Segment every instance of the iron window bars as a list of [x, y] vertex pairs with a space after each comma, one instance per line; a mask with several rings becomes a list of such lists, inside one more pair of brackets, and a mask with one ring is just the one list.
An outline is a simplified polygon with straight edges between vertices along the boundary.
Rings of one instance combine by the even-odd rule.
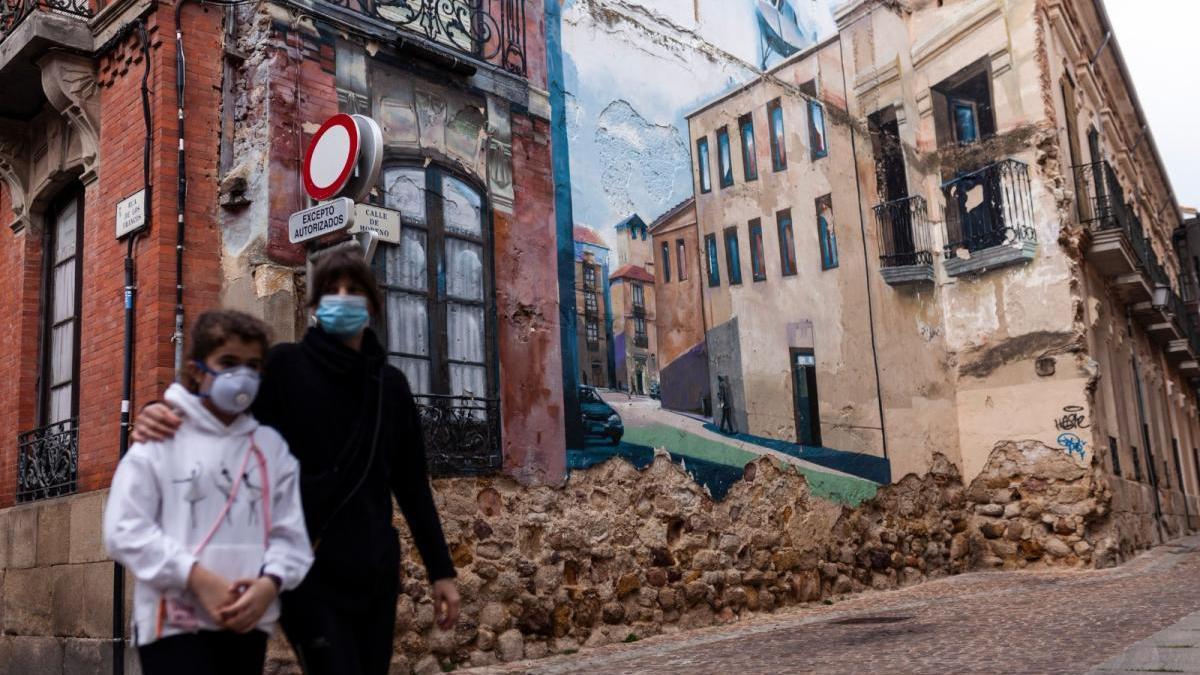
[[329, 0], [334, 4], [385, 21], [401, 29], [486, 62], [492, 63], [515, 75], [523, 76], [527, 74], [525, 17], [525, 0]]
[[964, 174], [944, 183], [946, 237], [945, 254], [947, 258], [957, 258], [959, 249], [975, 252], [998, 246], [1036, 242], [1030, 183], [1027, 164], [1011, 158], [991, 164], [972, 172]]
[[17, 502], [25, 502], [71, 494], [76, 490], [78, 463], [78, 428], [76, 419], [70, 419], [18, 434]]
[[432, 476], [477, 476], [493, 474], [500, 470], [502, 463], [502, 454], [500, 442], [500, 403], [498, 399], [460, 396], [417, 394], [415, 398], [422, 426], [429, 469]]
[[877, 205], [874, 208], [882, 249], [880, 257], [882, 267], [896, 267], [933, 264], [932, 246], [930, 238], [926, 199], [918, 195], [894, 200]]

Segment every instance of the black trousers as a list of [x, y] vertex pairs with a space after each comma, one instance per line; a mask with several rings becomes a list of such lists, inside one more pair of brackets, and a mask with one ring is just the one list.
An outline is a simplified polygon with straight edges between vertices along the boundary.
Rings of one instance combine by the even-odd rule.
[[306, 675], [387, 675], [392, 655], [397, 602], [397, 592], [391, 589], [372, 596], [353, 609], [335, 605], [301, 589], [283, 594], [281, 623]]
[[201, 631], [167, 637], [139, 647], [138, 652], [143, 675], [262, 675], [268, 635], [257, 629], [245, 634], [228, 631]]
[[732, 417], [732, 410], [728, 407], [722, 407], [722, 418], [720, 424], [719, 430], [723, 432], [732, 433], [736, 433], [736, 429]]

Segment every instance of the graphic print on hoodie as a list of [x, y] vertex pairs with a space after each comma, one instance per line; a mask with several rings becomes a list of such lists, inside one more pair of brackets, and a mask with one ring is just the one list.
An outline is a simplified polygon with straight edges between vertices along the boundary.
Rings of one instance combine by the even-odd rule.
[[[299, 466], [280, 435], [244, 413], [227, 426], [204, 407], [201, 399], [175, 383], [166, 392], [165, 399], [183, 413], [183, 423], [172, 440], [133, 445], [117, 467], [104, 516], [105, 545], [111, 557], [128, 568], [135, 577], [133, 624], [137, 645], [184, 632], [221, 629], [186, 588], [192, 565], [198, 563], [229, 580], [259, 577], [260, 571], [280, 577], [283, 591], [300, 585], [313, 560], [300, 499]], [[258, 629], [271, 633], [280, 610], [277, 599], [258, 622]], [[251, 434], [264, 462], [251, 453]]]

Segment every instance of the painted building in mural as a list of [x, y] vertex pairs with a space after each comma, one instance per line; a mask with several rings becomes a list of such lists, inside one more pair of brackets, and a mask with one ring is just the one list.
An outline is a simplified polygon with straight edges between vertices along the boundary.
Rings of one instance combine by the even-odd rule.
[[614, 378], [618, 388], [638, 394], [649, 394], [653, 385], [658, 384], [655, 284], [655, 264], [648, 226], [636, 213], [616, 225], [615, 234], [617, 240], [616, 269], [609, 278], [610, 295], [613, 303], [612, 328], [616, 368]]
[[598, 387], [614, 387], [611, 365], [613, 358], [612, 314], [608, 289], [609, 267], [609, 250], [604, 242], [594, 230], [585, 226], [574, 226], [575, 256], [576, 315], [575, 324], [578, 343], [578, 371], [580, 384]]
[[694, 199], [689, 198], [664, 213], [649, 226], [658, 271], [655, 282], [657, 351], [659, 360], [660, 398], [664, 409], [711, 415], [712, 400], [709, 382], [702, 285], [703, 276]]

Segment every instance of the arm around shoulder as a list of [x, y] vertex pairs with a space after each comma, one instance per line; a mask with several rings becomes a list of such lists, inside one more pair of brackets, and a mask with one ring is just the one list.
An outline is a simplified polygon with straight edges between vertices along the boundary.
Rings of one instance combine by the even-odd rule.
[[278, 577], [281, 583], [281, 590], [289, 590], [298, 586], [303, 580], [313, 562], [313, 551], [306, 527], [300, 492], [300, 469], [298, 461], [290, 454], [286, 443], [275, 431], [270, 429], [275, 450], [269, 454], [274, 465], [269, 471], [272, 483], [271, 505], [271, 525], [268, 537], [268, 543], [263, 563], [263, 573]]

